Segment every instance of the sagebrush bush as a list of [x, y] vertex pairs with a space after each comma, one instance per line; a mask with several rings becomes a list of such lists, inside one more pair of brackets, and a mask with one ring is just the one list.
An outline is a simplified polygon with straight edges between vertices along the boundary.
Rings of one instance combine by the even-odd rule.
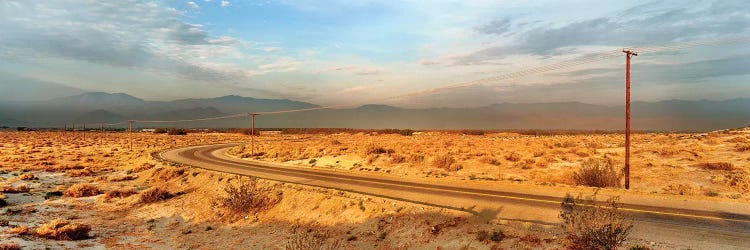
[[633, 220], [628, 218], [620, 210], [621, 205], [616, 198], [610, 198], [604, 203], [600, 203], [596, 201], [596, 196], [590, 199], [574, 198], [569, 196], [562, 202], [560, 216], [562, 223], [562, 227], [566, 234], [565, 243], [567, 249], [583, 250], [590, 249], [613, 250], [619, 248], [627, 238], [633, 226]]
[[379, 154], [394, 153], [394, 150], [392, 149], [387, 149], [379, 146], [373, 145], [368, 145], [368, 146], [366, 149], [366, 153], [369, 155]]
[[450, 155], [448, 154], [442, 154], [444, 155], [439, 155], [433, 158], [432, 162], [432, 166], [438, 168], [444, 169], [450, 171], [457, 171], [462, 169], [463, 167], [461, 165], [457, 164], [456, 160]]
[[22, 180], [34, 180], [35, 176], [33, 174], [29, 173], [26, 173], [22, 174], [18, 177]]
[[262, 188], [257, 186], [257, 182], [253, 180], [248, 181], [241, 181], [235, 185], [227, 185], [224, 189], [226, 195], [218, 198], [217, 203], [221, 206], [228, 209], [235, 214], [256, 213], [267, 210], [271, 208], [280, 202], [282, 195], [270, 188]]
[[60, 219], [56, 219], [43, 225], [36, 230], [36, 235], [43, 238], [53, 239], [60, 240], [74, 240], [85, 239], [89, 238], [90, 226], [84, 224], [70, 223], [69, 221]]
[[610, 158], [588, 158], [581, 164], [581, 168], [573, 174], [573, 180], [576, 185], [582, 185], [594, 187], [620, 187], [620, 175], [619, 171], [615, 170], [614, 163]]
[[100, 191], [96, 186], [89, 184], [83, 183], [79, 183], [81, 184], [75, 184], [67, 189], [64, 193], [65, 196], [72, 197], [83, 197], [99, 195]]
[[22, 249], [20, 245], [18, 243], [12, 242], [2, 242], [4, 243], [0, 243], [0, 250], [20, 250]]
[[706, 163], [701, 163], [697, 165], [699, 167], [706, 170], [721, 170], [730, 171], [735, 170], [735, 168], [734, 164], [727, 162], [704, 162]]
[[165, 189], [160, 187], [153, 187], [142, 192], [140, 196], [140, 202], [143, 203], [147, 203], [145, 204], [166, 200], [174, 196], [174, 195]]
[[290, 235], [287, 238], [284, 243], [284, 250], [319, 250], [338, 249], [338, 241], [328, 242], [331, 237], [329, 232], [318, 227], [310, 226], [295, 226], [291, 231]]
[[116, 198], [120, 198], [120, 199], [124, 198], [137, 194], [137, 190], [131, 188], [129, 189], [121, 189], [113, 190], [106, 192], [104, 196], [106, 200], [110, 200]]

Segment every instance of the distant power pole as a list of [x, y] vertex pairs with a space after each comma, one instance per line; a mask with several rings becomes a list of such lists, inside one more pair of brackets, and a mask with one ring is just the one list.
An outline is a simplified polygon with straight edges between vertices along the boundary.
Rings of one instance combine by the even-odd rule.
[[132, 150], [132, 133], [134, 120], [130, 120], [129, 123], [129, 150], [133, 151]]
[[637, 53], [633, 51], [625, 49], [626, 50], [621, 51], [626, 54], [626, 119], [625, 140], [626, 138], [625, 147], [625, 165], [624, 169], [625, 181], [625, 188], [628, 189], [630, 188], [630, 135], [631, 131], [630, 124], [630, 91], [631, 80], [630, 75], [630, 64], [632, 56], [637, 56]]
[[252, 115], [251, 113], [251, 157], [255, 156], [254, 155], [254, 139], [255, 135], [254, 131], [255, 127], [255, 118], [258, 114], [253, 113]]

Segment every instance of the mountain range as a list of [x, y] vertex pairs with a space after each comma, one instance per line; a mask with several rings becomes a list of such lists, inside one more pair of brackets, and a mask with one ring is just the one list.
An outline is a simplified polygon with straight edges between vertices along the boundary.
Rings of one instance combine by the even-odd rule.
[[[256, 126], [261, 127], [322, 127], [377, 128], [446, 129], [551, 129], [618, 130], [624, 128], [624, 107], [570, 102], [550, 103], [500, 103], [482, 107], [464, 108], [437, 108], [417, 109], [380, 105], [366, 105], [349, 109], [331, 109], [273, 115], [257, 116]], [[148, 101], [122, 93], [92, 92], [42, 101], [0, 101], [0, 126], [59, 127], [72, 123], [112, 123], [130, 120], [176, 120], [225, 116], [231, 114], [313, 108], [318, 106], [310, 103], [281, 99], [262, 99], [232, 95], [214, 98], [167, 101]], [[739, 127], [750, 125], [750, 98], [740, 98], [720, 101], [700, 100], [695, 101], [675, 100], [652, 102], [632, 102], [633, 128], [637, 130], [700, 131]], [[138, 123], [137, 127], [249, 127], [249, 117], [184, 123]]]

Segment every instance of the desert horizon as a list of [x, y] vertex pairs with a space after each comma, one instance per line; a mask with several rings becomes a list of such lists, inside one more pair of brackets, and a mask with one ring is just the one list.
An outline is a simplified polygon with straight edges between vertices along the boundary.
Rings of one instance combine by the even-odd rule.
[[426, 249], [445, 250], [558, 249], [575, 250], [750, 249], [750, 45], [750, 0], [650, 1], [551, 0], [547, 1], [437, 1], [183, 0], [0, 0], [0, 250], [47, 249], [264, 249], [303, 250], [363, 249], [386, 250]]

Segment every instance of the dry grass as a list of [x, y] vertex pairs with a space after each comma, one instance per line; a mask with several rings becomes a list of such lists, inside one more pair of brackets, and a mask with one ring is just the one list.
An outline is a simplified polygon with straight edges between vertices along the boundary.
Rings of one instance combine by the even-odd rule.
[[85, 239], [89, 238], [90, 226], [83, 224], [72, 223], [66, 220], [56, 219], [43, 225], [36, 230], [36, 235], [40, 237], [51, 239], [62, 240], [76, 240]]
[[166, 200], [173, 197], [174, 195], [165, 189], [160, 187], [154, 187], [143, 191], [140, 195], [140, 202], [146, 204], [153, 203], [161, 201]]
[[94, 196], [100, 194], [100, 190], [95, 186], [90, 184], [81, 183], [79, 184], [75, 184], [67, 189], [64, 193], [65, 196], [72, 197], [83, 197]]
[[562, 204], [560, 215], [562, 222], [562, 227], [566, 234], [565, 243], [567, 249], [581, 250], [594, 249], [603, 249], [601, 250], [619, 249], [627, 238], [633, 226], [633, 221], [630, 219], [619, 210], [621, 204], [618, 203], [616, 198], [611, 198], [605, 203], [598, 203], [595, 197], [589, 199], [585, 199], [568, 197]]
[[86, 168], [87, 169], [80, 169], [76, 170], [76, 169], [66, 171], [66, 175], [72, 177], [76, 177], [91, 176], [95, 173], [90, 169]]
[[117, 198], [120, 199], [129, 197], [138, 193], [135, 189], [129, 188], [125, 189], [121, 189], [113, 190], [106, 192], [104, 196], [105, 200], [109, 200]]
[[34, 180], [35, 176], [33, 174], [29, 173], [26, 173], [22, 174], [18, 177], [22, 180]]
[[5, 232], [9, 234], [20, 235], [29, 235], [33, 234], [33, 231], [27, 226], [20, 226], [9, 229]]
[[590, 158], [583, 162], [579, 171], [575, 172], [573, 176], [573, 180], [576, 185], [582, 185], [594, 187], [620, 187], [620, 176], [619, 172], [615, 170], [613, 161], [610, 159]]
[[697, 164], [697, 167], [707, 170], [717, 170], [730, 171], [735, 170], [735, 165], [729, 162], [706, 162], [704, 163]]
[[2, 242], [4, 243], [0, 243], [0, 250], [20, 250], [22, 249], [20, 245], [18, 243], [10, 242]]
[[169, 168], [158, 168], [152, 173], [151, 177], [154, 179], [159, 180], [165, 182], [181, 177], [184, 175], [185, 171], [184, 169], [180, 169], [168, 167]]
[[22, 183], [14, 187], [14, 186], [6, 184], [0, 186], [0, 192], [5, 193], [27, 193], [31, 191], [31, 189], [29, 185], [25, 183]]
[[298, 226], [293, 228], [290, 234], [284, 242], [283, 249], [288, 250], [319, 250], [338, 249], [338, 241], [330, 241], [331, 236], [329, 232], [318, 227], [310, 226]]
[[457, 171], [462, 169], [464, 167], [457, 163], [457, 162], [451, 155], [445, 154], [443, 155], [439, 155], [432, 159], [432, 166], [438, 168], [444, 169], [448, 171]]
[[267, 210], [273, 207], [281, 201], [282, 195], [271, 188], [260, 188], [255, 180], [251, 180], [249, 181], [241, 181], [235, 185], [228, 185], [224, 187], [225, 196], [217, 198], [216, 203], [220, 206], [226, 208], [236, 215], [238, 214], [255, 213]]

